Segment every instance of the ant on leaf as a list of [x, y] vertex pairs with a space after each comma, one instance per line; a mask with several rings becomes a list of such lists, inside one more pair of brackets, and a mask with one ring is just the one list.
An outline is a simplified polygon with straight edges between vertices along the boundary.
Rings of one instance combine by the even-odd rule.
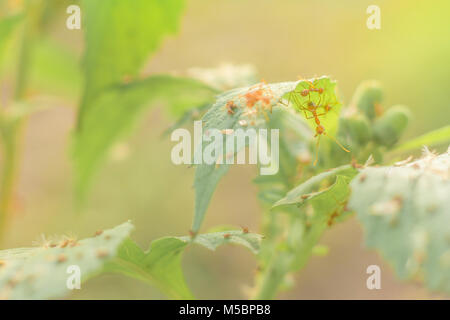
[[244, 99], [247, 111], [242, 114], [245, 116], [251, 116], [255, 118], [262, 113], [266, 121], [269, 121], [267, 110], [272, 114], [272, 105], [273, 93], [270, 88], [263, 79], [262, 82], [248, 89], [246, 93], [240, 96], [241, 99]]
[[[332, 109], [332, 105], [328, 104], [324, 106], [321, 105], [322, 99], [321, 95], [317, 104], [310, 100], [308, 102], [306, 107], [299, 101], [297, 96], [294, 94], [293, 97], [295, 102], [299, 109], [303, 111], [306, 119], [313, 119], [316, 125], [314, 138], [318, 137], [317, 138], [316, 147], [316, 153], [315, 160], [313, 165], [316, 165], [318, 160], [318, 153], [319, 149], [320, 139], [322, 135], [327, 135], [325, 129], [325, 128], [321, 122], [319, 117], [326, 116], [328, 112]], [[337, 139], [330, 135], [328, 135], [332, 140], [346, 152], [351, 152], [343, 146]], [[318, 113], [319, 108], [323, 108], [323, 113]], [[307, 111], [312, 115], [308, 116]], [[299, 92], [292, 92], [297, 93]]]

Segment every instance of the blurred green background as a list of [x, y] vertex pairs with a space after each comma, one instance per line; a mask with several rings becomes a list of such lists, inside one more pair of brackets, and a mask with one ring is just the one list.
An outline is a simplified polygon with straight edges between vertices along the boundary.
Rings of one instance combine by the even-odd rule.
[[[450, 24], [444, 13], [450, 12], [450, 2], [446, 0], [427, 1], [304, 0], [188, 0], [179, 34], [166, 40], [159, 52], [148, 61], [144, 73], [182, 72], [191, 67], [214, 67], [223, 62], [254, 65], [267, 82], [294, 80], [299, 76], [329, 75], [338, 80], [339, 93], [344, 103], [349, 102], [355, 88], [363, 80], [378, 79], [385, 88], [385, 105], [404, 104], [412, 108], [413, 118], [405, 138], [413, 137], [448, 124], [448, 110], [450, 74]], [[98, 228], [108, 228], [131, 219], [137, 227], [133, 237], [145, 248], [151, 240], [167, 235], [187, 235], [193, 212], [193, 169], [172, 165], [169, 152], [174, 144], [160, 135], [173, 123], [161, 107], [153, 108], [141, 122], [139, 129], [113, 151], [109, 161], [96, 179], [88, 206], [82, 214], [77, 214], [73, 208], [72, 175], [69, 154], [71, 134], [74, 124], [81, 76], [74, 61], [65, 57], [80, 56], [83, 50], [83, 32], [67, 30], [65, 26], [65, 11], [63, 7], [61, 16], [51, 27], [51, 40], [62, 45], [61, 55], [57, 60], [42, 54], [42, 68], [53, 68], [52, 72], [64, 75], [67, 83], [53, 82], [47, 72], [35, 71], [30, 95], [35, 95], [39, 103], [54, 107], [31, 117], [26, 133], [19, 185], [15, 199], [13, 220], [2, 248], [28, 246], [42, 233], [50, 235], [72, 232], [80, 237], [91, 236]], [[443, 298], [429, 293], [418, 285], [396, 280], [389, 266], [374, 252], [364, 248], [362, 227], [352, 219], [327, 231], [321, 242], [332, 249], [327, 257], [313, 257], [304, 270], [296, 276], [294, 288], [280, 296], [289, 299], [394, 299]], [[227, 246], [213, 253], [201, 248], [189, 248], [184, 257], [185, 277], [198, 298], [241, 299], [251, 285], [256, 268], [255, 258], [243, 248]], [[203, 230], [221, 224], [247, 226], [253, 231], [258, 231], [261, 213], [256, 197], [256, 187], [250, 182], [257, 172], [253, 166], [236, 166], [220, 184], [210, 206]], [[88, 282], [71, 297], [78, 299], [143, 299], [164, 298], [157, 290], [125, 277], [105, 275]], [[366, 287], [366, 267], [376, 263], [382, 268], [382, 290], [369, 291]], [[373, 3], [381, 7], [381, 30], [368, 30], [366, 26], [366, 8]], [[1, 93], [6, 96], [11, 89], [12, 80], [5, 75], [1, 80]]]

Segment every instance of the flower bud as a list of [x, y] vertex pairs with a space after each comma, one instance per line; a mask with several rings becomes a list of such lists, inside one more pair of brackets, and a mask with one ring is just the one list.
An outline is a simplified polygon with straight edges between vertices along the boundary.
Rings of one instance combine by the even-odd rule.
[[354, 105], [371, 121], [375, 119], [381, 112], [380, 108], [380, 104], [383, 98], [383, 93], [380, 84], [376, 81], [370, 80], [372, 81], [366, 81], [360, 84], [356, 90], [352, 100], [352, 105]]
[[352, 116], [348, 117], [341, 118], [340, 127], [340, 136], [346, 136], [348, 142], [352, 146], [363, 146], [367, 144], [371, 140], [372, 136], [372, 130], [371, 125], [368, 120], [364, 115], [360, 114], [353, 114]]
[[410, 116], [410, 112], [408, 108], [404, 106], [397, 105], [389, 109], [383, 116], [376, 120], [373, 127], [375, 140], [378, 144], [383, 145], [390, 148], [398, 141], [407, 126]]

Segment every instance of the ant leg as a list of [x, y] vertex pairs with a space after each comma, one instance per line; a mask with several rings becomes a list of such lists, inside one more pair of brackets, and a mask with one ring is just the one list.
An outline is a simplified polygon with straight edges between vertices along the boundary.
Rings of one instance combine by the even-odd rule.
[[306, 119], [311, 119], [315, 117], [313, 116], [308, 116], [306, 112], [306, 111], [310, 112], [309, 110], [301, 106], [299, 107], [304, 113], [304, 115]]
[[294, 95], [296, 106], [297, 104], [300, 109], [305, 109], [309, 111], [307, 108], [305, 108], [298, 98]]
[[[337, 139], [330, 135], [327, 136], [329, 137], [335, 142], [346, 152], [351, 152], [343, 146]], [[324, 134], [326, 134], [325, 132]]]
[[301, 106], [301, 104], [299, 104], [299, 103], [296, 96], [292, 93], [295, 93], [295, 91], [291, 91], [293, 92], [290, 92], [289, 100], [289, 104], [291, 99], [295, 101], [293, 102], [297, 105]]
[[[280, 104], [285, 106], [288, 107], [289, 101], [288, 99], [288, 103], [287, 105], [284, 101], [287, 99], [283, 99], [283, 97], [285, 95], [283, 95], [279, 97], [276, 98], [278, 99], [273, 99], [277, 101], [273, 103], [275, 104], [274, 105]], [[272, 92], [272, 97], [270, 98], [275, 98]]]
[[305, 81], [309, 84], [310, 88], [316, 89], [315, 88], [315, 87], [312, 81], [309, 80]]
[[303, 110], [303, 111], [305, 115], [305, 119], [314, 119], [315, 117], [314, 116], [310, 116], [308, 117], [305, 110]]
[[288, 104], [284, 103], [281, 99], [277, 101], [277, 104], [280, 104], [284, 106], [288, 107]]
[[289, 94], [288, 102], [288, 106], [291, 102], [291, 100], [293, 92], [292, 90]]
[[318, 103], [319, 107], [322, 103], [322, 96], [320, 93], [319, 98], [319, 105]]
[[343, 200], [345, 201], [339, 201], [331, 192], [331, 195], [335, 201], [337, 205], [337, 206], [341, 206], [344, 211], [345, 211], [345, 206], [347, 202], [348, 201]]
[[321, 107], [322, 100], [322, 96], [320, 94], [319, 99], [317, 105], [318, 108]]
[[262, 106], [260, 109], [260, 110], [263, 115], [264, 115], [266, 122], [268, 122], [270, 120], [266, 112]]

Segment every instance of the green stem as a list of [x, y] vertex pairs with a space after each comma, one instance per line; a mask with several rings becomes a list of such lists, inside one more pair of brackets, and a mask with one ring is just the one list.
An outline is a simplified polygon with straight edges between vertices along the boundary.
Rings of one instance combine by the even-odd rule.
[[260, 284], [253, 298], [253, 299], [258, 300], [263, 300], [274, 299], [279, 291], [279, 289], [283, 283], [285, 279], [285, 277], [289, 270], [289, 266], [292, 260], [292, 254], [285, 252], [280, 252], [282, 253], [275, 254], [269, 265], [262, 276]]
[[[3, 128], [4, 142], [4, 161], [2, 165], [2, 176], [0, 182], [0, 240], [4, 235], [4, 231], [6, 227], [18, 174], [22, 137], [22, 133], [25, 126], [26, 118], [20, 118], [9, 124], [8, 128]], [[15, 85], [14, 101], [20, 101], [24, 99], [27, 85], [32, 43], [35, 31], [33, 27], [36, 18], [39, 14], [39, 5], [31, 5], [29, 0], [26, 3], [26, 19], [22, 37], [17, 69], [16, 86]]]
[[288, 233], [287, 238], [281, 246], [273, 246], [274, 251], [271, 257], [269, 264], [261, 276], [253, 299], [262, 300], [274, 299], [284, 284], [286, 277], [289, 273], [301, 270], [305, 266], [311, 255], [314, 247], [317, 243], [326, 228], [325, 226], [319, 227], [320, 226], [306, 228], [303, 220], [296, 216], [292, 216], [289, 223], [290, 227]]

